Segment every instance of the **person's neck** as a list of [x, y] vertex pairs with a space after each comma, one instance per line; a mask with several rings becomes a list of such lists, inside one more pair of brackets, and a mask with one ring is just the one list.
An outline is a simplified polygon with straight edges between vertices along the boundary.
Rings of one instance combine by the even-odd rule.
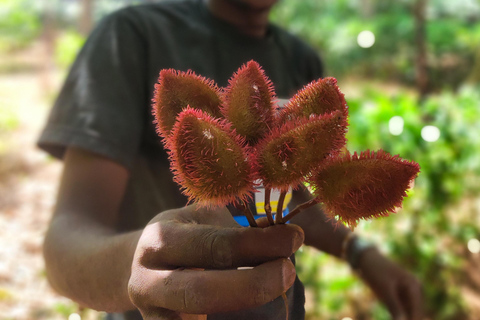
[[271, 7], [261, 8], [253, 8], [239, 2], [224, 0], [204, 0], [210, 12], [216, 17], [234, 26], [240, 33], [256, 38], [263, 38], [267, 35], [269, 20], [268, 18]]

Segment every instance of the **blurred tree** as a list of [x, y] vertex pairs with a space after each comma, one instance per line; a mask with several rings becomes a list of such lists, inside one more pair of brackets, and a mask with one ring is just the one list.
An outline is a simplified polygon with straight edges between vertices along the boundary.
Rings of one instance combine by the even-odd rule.
[[416, 83], [417, 89], [419, 93], [420, 100], [424, 100], [426, 96], [429, 92], [429, 76], [427, 63], [426, 24], [426, 8], [428, 0], [416, 0], [413, 9], [413, 13], [415, 21], [415, 35], [416, 57], [415, 61], [416, 75]]
[[468, 79], [470, 83], [477, 85], [480, 85], [480, 50], [477, 50], [472, 70]]
[[[399, 81], [407, 85], [423, 87], [422, 91], [437, 91], [442, 88], [450, 88], [457, 89], [470, 73], [476, 50], [480, 41], [480, 1], [458, 0], [454, 2], [447, 0], [407, 0], [391, 1], [371, 0], [305, 1], [282, 0], [272, 14], [274, 21], [301, 36], [321, 52], [326, 63], [328, 74], [340, 78], [347, 76], [380, 78], [384, 80]], [[370, 30], [375, 36], [375, 44], [364, 49], [357, 44], [357, 36], [363, 30]], [[428, 77], [431, 83], [425, 84]]]
[[92, 28], [93, 22], [93, 0], [82, 0], [82, 10], [80, 22], [80, 33], [86, 36], [89, 34]]
[[43, 15], [43, 27], [42, 34], [44, 50], [43, 60], [42, 79], [41, 84], [43, 88], [43, 92], [51, 92], [52, 86], [53, 86], [51, 76], [52, 71], [54, 67], [54, 61], [53, 59], [55, 51], [56, 25], [56, 20], [55, 7], [51, 1], [45, 4]]

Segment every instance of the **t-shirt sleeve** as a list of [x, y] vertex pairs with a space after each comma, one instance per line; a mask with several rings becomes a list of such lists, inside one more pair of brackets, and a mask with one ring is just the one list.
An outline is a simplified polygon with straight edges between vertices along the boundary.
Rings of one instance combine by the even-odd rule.
[[132, 19], [122, 10], [104, 19], [93, 32], [82, 49], [73, 65], [49, 116], [47, 123], [38, 141], [38, 146], [57, 158], [62, 158], [67, 147], [72, 146], [82, 148], [112, 159], [129, 168], [138, 150], [145, 122], [146, 109], [149, 105], [149, 94], [146, 89], [146, 47], [140, 31]]

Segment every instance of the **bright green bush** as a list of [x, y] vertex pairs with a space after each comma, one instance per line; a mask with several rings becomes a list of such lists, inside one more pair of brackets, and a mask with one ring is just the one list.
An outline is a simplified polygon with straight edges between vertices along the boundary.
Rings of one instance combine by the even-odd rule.
[[69, 29], [60, 34], [56, 40], [56, 44], [54, 56], [56, 64], [63, 69], [67, 69], [73, 62], [79, 51], [83, 45], [85, 41], [85, 37], [75, 30]]
[[[480, 237], [479, 211], [467, 204], [473, 199], [478, 199], [480, 194], [480, 109], [480, 94], [478, 88], [464, 87], [456, 94], [447, 92], [428, 98], [422, 105], [418, 104], [414, 95], [406, 92], [401, 92], [392, 96], [375, 90], [367, 90], [363, 98], [347, 100], [350, 110], [349, 150], [356, 151], [369, 147], [373, 149], [381, 148], [393, 154], [400, 154], [407, 159], [413, 159], [420, 164], [421, 170], [414, 189], [404, 203], [404, 208], [399, 214], [375, 221], [361, 223], [357, 229], [359, 233], [373, 240], [396, 261], [414, 273], [424, 285], [426, 312], [431, 319], [441, 320], [452, 319], [467, 319], [467, 310], [461, 295], [461, 285], [465, 280], [463, 272], [464, 262], [469, 255], [466, 246], [469, 239]], [[355, 300], [371, 305], [373, 300], [364, 287], [351, 274], [329, 274], [340, 267], [326, 257], [314, 257], [308, 250], [299, 254], [300, 275], [306, 282], [307, 288], [313, 290], [316, 301], [315, 313], [325, 319], [336, 318], [345, 314], [353, 318], [359, 310], [355, 305]], [[426, 142], [421, 136], [422, 128], [428, 125], [436, 126], [441, 133], [437, 141]], [[390, 134], [389, 123], [393, 116], [402, 117], [404, 121], [403, 132], [398, 136]], [[370, 315], [375, 320], [389, 319], [384, 308], [375, 303]], [[345, 296], [345, 292], [359, 292], [358, 294]]]

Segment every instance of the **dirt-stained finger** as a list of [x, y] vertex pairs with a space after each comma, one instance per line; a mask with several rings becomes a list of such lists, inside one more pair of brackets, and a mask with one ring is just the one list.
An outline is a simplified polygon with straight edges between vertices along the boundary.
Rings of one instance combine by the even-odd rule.
[[144, 247], [141, 260], [146, 267], [154, 269], [182, 267], [189, 267], [212, 269], [225, 269], [244, 266], [254, 266], [274, 259], [290, 257], [303, 243], [304, 237], [302, 229], [295, 225], [278, 225], [266, 228], [247, 228], [223, 227], [199, 224], [195, 224], [172, 221], [161, 221], [156, 223], [148, 225], [143, 232], [141, 242]]
[[133, 301], [137, 295], [142, 297], [140, 302], [141, 306], [153, 306], [185, 313], [204, 314], [233, 311], [256, 307], [273, 300], [285, 292], [293, 283], [295, 279], [295, 268], [289, 259], [278, 259], [260, 265], [252, 269], [232, 270], [208, 270], [202, 271], [185, 269], [168, 271], [162, 270], [145, 270], [140, 283], [130, 285], [134, 288], [140, 287], [142, 292], [138, 294], [131, 292]]

